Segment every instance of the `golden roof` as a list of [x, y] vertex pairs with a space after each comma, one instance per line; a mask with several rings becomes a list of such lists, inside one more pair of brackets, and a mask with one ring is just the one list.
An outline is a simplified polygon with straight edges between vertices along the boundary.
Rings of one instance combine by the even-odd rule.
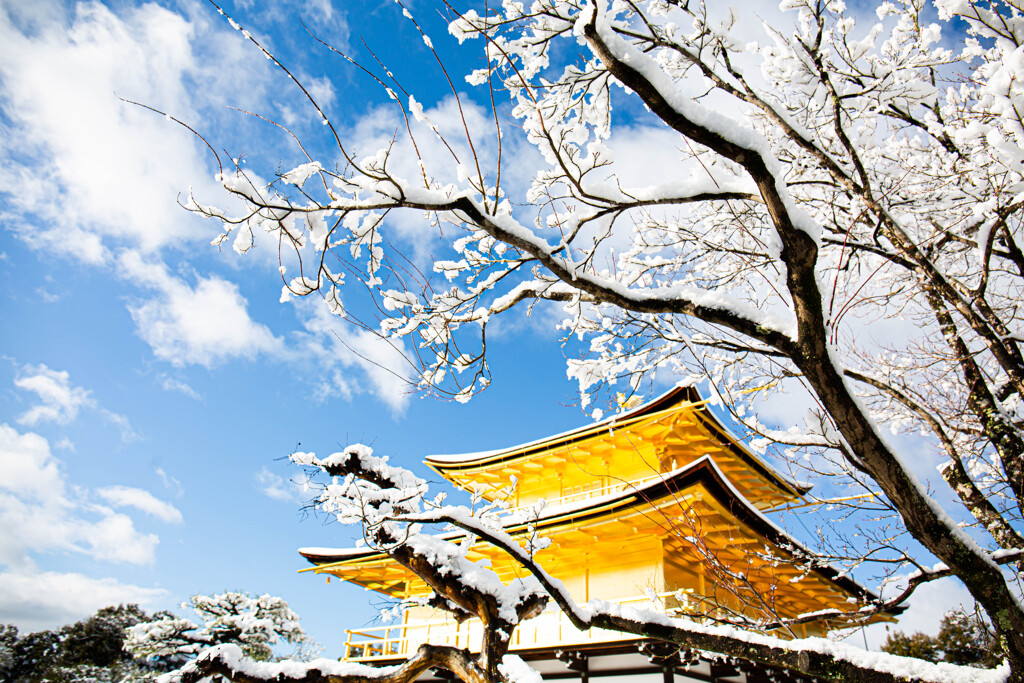
[[[590, 425], [522, 445], [481, 453], [427, 456], [425, 463], [459, 488], [478, 491], [489, 500], [494, 498], [513, 476], [518, 480], [516, 504], [523, 505], [544, 497], [549, 499], [600, 488], [611, 489], [615, 482], [633, 482], [659, 476], [709, 455], [742, 495], [760, 510], [768, 509], [795, 502], [807, 489], [785, 478], [737, 441], [707, 407], [707, 403], [693, 387], [678, 387], [637, 408]], [[558, 490], [553, 489], [552, 473], [557, 473]]]
[[[555, 505], [544, 509], [532, 525], [553, 542], [536, 556], [550, 574], [562, 578], [581, 575], [590, 568], [619, 566], [632, 555], [642, 554], [684, 574], [698, 577], [689, 592], [692, 608], [707, 613], [723, 609], [761, 619], [773, 615], [783, 619], [821, 610], [849, 611], [853, 602], [872, 601], [876, 597], [833, 567], [812, 561], [813, 555], [743, 498], [711, 457], [705, 456], [642, 486], [570, 505]], [[431, 590], [421, 579], [380, 551], [366, 548], [357, 550], [301, 549], [301, 554], [317, 567], [310, 570], [328, 574], [398, 598], [429, 594]], [[475, 543], [466, 557], [472, 561], [489, 560], [491, 567], [505, 583], [526, 571], [503, 552], [484, 542]], [[644, 586], [622, 586], [623, 595], [600, 595], [610, 600], [644, 593]], [[506, 531], [521, 538], [527, 531], [526, 522], [508, 524]], [[455, 533], [448, 536], [457, 541], [461, 534]]]
[[[655, 592], [665, 600], [661, 607], [677, 613], [715, 618], [741, 615], [764, 624], [809, 614], [832, 613], [806, 629], [820, 631], [836, 623], [836, 616], [878, 598], [842, 573], [821, 561], [762, 513], [766, 510], [799, 501], [808, 488], [786, 479], [737, 441], [711, 412], [694, 387], [677, 387], [644, 405], [590, 425], [522, 445], [482, 453], [428, 456], [425, 463], [458, 487], [477, 492], [490, 501], [504, 495], [511, 506], [504, 529], [522, 543], [532, 528], [552, 543], [535, 556], [548, 573], [562, 580], [578, 602], [591, 599], [623, 600]], [[397, 598], [426, 596], [433, 591], [422, 579], [379, 550], [365, 548], [340, 550], [308, 548], [299, 551], [314, 567], [304, 570], [327, 574]], [[485, 561], [505, 584], [525, 574], [526, 569], [494, 546], [479, 540], [467, 552], [468, 561]], [[452, 531], [444, 536], [456, 542], [465, 534]], [[507, 486], [513, 476], [517, 481], [510, 499]], [[881, 613], [870, 620], [889, 620], [891, 615]]]

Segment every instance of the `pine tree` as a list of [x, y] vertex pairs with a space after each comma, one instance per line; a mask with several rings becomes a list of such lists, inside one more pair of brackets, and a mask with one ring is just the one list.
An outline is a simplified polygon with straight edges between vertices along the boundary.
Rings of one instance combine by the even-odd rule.
[[256, 661], [272, 660], [274, 646], [284, 641], [296, 647], [295, 658], [308, 658], [316, 648], [300, 626], [298, 615], [291, 610], [283, 599], [269, 595], [255, 596], [231, 591], [212, 596], [194, 595], [186, 606], [190, 606], [200, 618], [202, 624], [168, 614], [138, 624], [129, 629], [125, 648], [137, 658], [160, 663], [172, 668], [182, 666], [208, 647], [219, 645], [237, 645], [247, 657]]
[[900, 632], [890, 633], [881, 649], [887, 653], [901, 656], [917, 658], [936, 663], [939, 659], [937, 639], [922, 632], [916, 632], [910, 636]]
[[137, 661], [124, 648], [127, 628], [150, 618], [137, 604], [102, 607], [96, 614], [55, 631], [42, 631], [19, 637], [18, 629], [12, 625], [0, 625], [0, 680], [16, 683], [115, 683], [126, 679], [135, 680], [147, 678], [152, 669], [143, 662]]
[[990, 668], [997, 666], [1003, 661], [1001, 648], [991, 628], [976, 613], [958, 609], [948, 613], [943, 617], [938, 635], [932, 637], [919, 631], [910, 636], [900, 632], [890, 634], [881, 649], [890, 654], [917, 658], [933, 662], [943, 661], [954, 664]]

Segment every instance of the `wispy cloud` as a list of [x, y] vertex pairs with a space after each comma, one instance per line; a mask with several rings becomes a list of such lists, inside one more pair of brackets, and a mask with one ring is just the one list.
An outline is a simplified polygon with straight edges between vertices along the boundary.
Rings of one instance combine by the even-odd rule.
[[160, 478], [163, 484], [164, 488], [172, 492], [175, 497], [181, 497], [184, 493], [184, 489], [179, 480], [167, 474], [162, 467], [155, 468], [155, 472]]
[[34, 426], [42, 422], [55, 422], [59, 424], [67, 424], [74, 420], [83, 407], [95, 407], [96, 403], [87, 390], [71, 385], [69, 373], [65, 371], [55, 371], [42, 364], [24, 366], [14, 381], [15, 387], [37, 395], [39, 403], [20, 415], [17, 420], [20, 424]]
[[100, 411], [105, 418], [119, 429], [122, 442], [129, 442], [137, 440], [141, 438], [135, 430], [126, 416], [101, 408]]
[[[119, 429], [122, 441], [128, 442], [139, 438], [127, 417], [101, 407], [93, 397], [90, 391], [72, 384], [68, 372], [52, 370], [44, 364], [23, 366], [13, 382], [17, 388], [36, 395], [38, 403], [17, 417], [17, 423], [28, 426], [36, 426], [42, 423], [50, 422], [65, 425], [75, 420], [83, 408], [97, 411], [108, 421]], [[57, 447], [63, 447], [64, 440]]]
[[254, 475], [255, 486], [263, 495], [276, 500], [293, 503], [300, 502], [305, 498], [306, 489], [302, 484], [291, 480], [287, 480], [264, 467]]
[[61, 300], [61, 296], [58, 294], [52, 293], [40, 287], [36, 289], [36, 292], [39, 296], [42, 301], [46, 303], [55, 303]]
[[407, 406], [413, 386], [411, 378], [410, 352], [406, 343], [400, 339], [384, 339], [372, 332], [360, 329], [333, 315], [317, 300], [299, 300], [294, 302], [303, 318], [306, 332], [296, 351], [316, 363], [318, 378], [315, 398], [322, 400], [330, 396], [337, 395], [347, 398], [364, 391], [370, 392], [389, 407], [394, 415], [401, 415]]
[[129, 516], [90, 503], [88, 491], [69, 486], [62, 471], [60, 460], [53, 456], [49, 443], [44, 437], [31, 432], [21, 433], [9, 425], [0, 424], [0, 565], [23, 565], [31, 553], [59, 551], [84, 554], [99, 560], [135, 564], [149, 564], [155, 560], [155, 549], [159, 541], [157, 535], [139, 532]]
[[161, 375], [161, 386], [165, 391], [176, 392], [198, 401], [203, 401], [202, 395], [198, 393], [195, 389], [185, 382], [176, 378], [163, 375]]
[[124, 486], [111, 486], [96, 490], [96, 494], [115, 507], [132, 507], [169, 523], [180, 524], [183, 520], [182, 513], [173, 505], [155, 497], [152, 493], [142, 489]]

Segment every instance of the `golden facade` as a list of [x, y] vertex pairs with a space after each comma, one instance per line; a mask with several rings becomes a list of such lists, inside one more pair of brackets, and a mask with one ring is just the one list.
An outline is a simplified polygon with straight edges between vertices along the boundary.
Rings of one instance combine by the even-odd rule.
[[[835, 616], [875, 597], [830, 566], [812, 560], [812, 555], [764, 514], [802, 504], [806, 488], [780, 475], [731, 436], [693, 388], [677, 388], [649, 403], [595, 424], [510, 449], [468, 455], [428, 457], [425, 463], [454, 485], [492, 500], [504, 496], [511, 509], [533, 507], [535, 530], [552, 542], [535, 556], [551, 575], [560, 578], [577, 602], [600, 599], [674, 615], [718, 621], [749, 618], [769, 630], [779, 621], [813, 613], [823, 617], [778, 634], [799, 637], [817, 635], [843, 623]], [[348, 631], [347, 660], [391, 662], [406, 657], [423, 642], [473, 648], [479, 644], [479, 625], [472, 619], [459, 624], [444, 612], [421, 606], [407, 610], [400, 625]], [[367, 549], [336, 550], [308, 549], [300, 552], [315, 566], [310, 568], [398, 599], [426, 596], [432, 591], [421, 579], [382, 553]], [[552, 605], [544, 614], [522, 623], [513, 635], [510, 652], [524, 654], [609, 646], [636, 641], [636, 636], [593, 629], [581, 633]], [[469, 560], [486, 560], [505, 582], [525, 571], [505, 554], [480, 541], [469, 552]], [[521, 523], [505, 527], [515, 537], [525, 538], [528, 525]], [[509, 496], [508, 482], [514, 477], [517, 484]]]

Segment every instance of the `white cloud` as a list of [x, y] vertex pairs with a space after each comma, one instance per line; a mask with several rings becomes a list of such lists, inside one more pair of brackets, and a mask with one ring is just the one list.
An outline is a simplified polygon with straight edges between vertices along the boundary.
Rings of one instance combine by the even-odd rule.
[[312, 78], [308, 80], [306, 87], [310, 94], [322, 108], [327, 108], [334, 102], [336, 95], [335, 90], [330, 80], [325, 77], [320, 78]]
[[30, 566], [17, 571], [0, 572], [0, 622], [16, 624], [24, 633], [54, 628], [86, 617], [103, 607], [126, 603], [137, 603], [144, 606], [169, 595], [166, 590], [121, 583], [111, 578], [92, 578], [76, 573], [40, 572]]
[[61, 296], [58, 294], [51, 293], [40, 287], [36, 289], [36, 293], [37, 293], [43, 302], [47, 303], [55, 303], [61, 300]]
[[[410, 123], [416, 142], [415, 150], [405, 130], [405, 123], [397, 106], [387, 104], [371, 109], [353, 125], [345, 138], [353, 141], [353, 154], [360, 158], [372, 156], [382, 149], [390, 149], [388, 167], [391, 173], [407, 179], [419, 179], [421, 172], [416, 153], [422, 157], [428, 176], [441, 182], [458, 182], [458, 162], [474, 170], [474, 150], [489, 184], [494, 182], [498, 151], [493, 118], [488, 110], [467, 99], [462, 99], [461, 107], [453, 96], [447, 96], [430, 106], [424, 102], [426, 116], [437, 128], [444, 141], [425, 123], [412, 119]], [[432, 268], [431, 257], [443, 243], [436, 228], [432, 227], [420, 211], [402, 210], [389, 213], [387, 223], [390, 236], [414, 263], [429, 272]], [[518, 135], [504, 135], [503, 143], [502, 189], [520, 198], [541, 159], [539, 153]], [[466, 127], [472, 137], [473, 145], [472, 152], [466, 140]], [[398, 140], [394, 139], [396, 129], [399, 133]]]
[[35, 393], [41, 402], [18, 417], [17, 421], [21, 424], [33, 426], [43, 422], [56, 422], [60, 424], [67, 424], [76, 418], [81, 408], [95, 406], [95, 402], [91, 397], [88, 390], [70, 385], [69, 372], [51, 370], [46, 365], [30, 366], [24, 367], [14, 382], [15, 386], [23, 390]]
[[195, 400], [201, 401], [202, 397], [195, 389], [185, 382], [176, 378], [166, 376], [162, 376], [161, 386], [164, 390], [169, 391], [177, 392]]
[[[150, 111], [122, 103], [113, 93], [149, 105], [228, 138], [237, 133], [237, 119], [227, 128], [223, 104], [230, 103], [254, 111], [268, 110], [273, 91], [266, 87], [280, 75], [217, 16], [188, 5], [176, 13], [153, 3], [112, 9], [98, 2], [41, 4], [29, 13], [0, 2], [0, 113], [8, 123], [0, 145], [0, 185], [10, 197], [0, 216], [25, 243], [90, 264], [112, 266], [119, 277], [148, 292], [128, 305], [139, 334], [158, 358], [178, 366], [194, 364], [209, 367], [238, 358], [274, 357], [297, 366], [318, 363], [319, 396], [362, 394], [364, 385], [397, 413], [407, 404], [407, 383], [390, 371], [407, 374], [400, 352], [370, 334], [337, 326], [345, 342], [340, 345], [326, 325], [317, 322], [293, 349], [250, 315], [249, 303], [236, 283], [210, 273], [183, 274], [168, 269], [171, 248], [207, 245], [210, 227], [177, 205], [178, 194], [192, 190], [201, 201], [229, 201], [213, 178], [208, 149], [194, 135]], [[464, 107], [485, 166], [495, 158], [492, 123], [486, 110], [466, 101]], [[346, 34], [345, 15], [324, 2], [318, 7], [300, 3], [295, 9], [343, 44]], [[413, 213], [397, 229], [425, 263], [436, 234]], [[445, 99], [430, 112], [464, 158], [470, 158], [466, 144], [458, 142], [462, 125], [453, 99]], [[303, 79], [326, 104], [336, 99], [335, 85], [315, 74]], [[449, 154], [424, 125], [418, 131], [427, 154], [434, 159]], [[376, 122], [368, 147], [391, 138], [392, 122]], [[195, 397], [199, 394], [186, 384], [166, 379], [163, 388]], [[127, 422], [109, 413], [126, 440], [135, 437]], [[403, 155], [412, 176], [418, 171], [412, 156]], [[454, 173], [449, 159], [444, 161], [437, 172]], [[265, 249], [263, 259], [276, 259], [277, 249]], [[261, 20], [278, 9], [261, 7]], [[45, 411], [25, 418], [43, 421]], [[73, 415], [48, 409], [68, 421]]]
[[11, 199], [5, 211], [15, 231], [27, 243], [91, 263], [107, 262], [113, 242], [150, 252], [203, 234], [203, 226], [176, 205], [177, 196], [195, 184], [197, 192], [218, 191], [205, 167], [210, 163], [205, 146], [186, 130], [149, 111], [119, 101], [118, 96], [139, 101], [198, 124], [209, 105], [237, 95], [236, 104], [251, 105], [269, 71], [255, 51], [245, 49], [235, 32], [202, 14], [189, 18], [150, 3], [116, 13], [96, 1], [74, 4], [73, 16], [64, 16], [66, 8], [55, 2], [36, 14], [30, 28], [10, 17], [16, 10], [0, 5], [0, 77], [5, 82], [0, 105], [11, 125], [9, 140], [0, 151], [0, 180]]
[[135, 529], [133, 520], [125, 514], [110, 512], [101, 507], [95, 507], [102, 517], [96, 521], [90, 521], [84, 517], [70, 520], [69, 526], [75, 535], [71, 538], [75, 541], [82, 539], [87, 544], [84, 551], [97, 558], [106, 561], [140, 565], [152, 564], [155, 560], [155, 551], [160, 539], [154, 533], [142, 534]]
[[[35, 366], [29, 365], [22, 367], [14, 382], [17, 388], [36, 394], [40, 402], [18, 417], [17, 423], [33, 427], [43, 422], [54, 422], [58, 424], [67, 424], [75, 420], [82, 408], [98, 410], [103, 417], [117, 427], [121, 433], [122, 440], [127, 442], [138, 438], [127, 417], [99, 407], [89, 391], [71, 384], [69, 372], [52, 370], [44, 364]], [[56, 447], [64, 447], [65, 441], [61, 441]]]
[[176, 497], [181, 497], [184, 493], [184, 489], [179, 480], [167, 474], [162, 467], [155, 468], [155, 472], [160, 478], [165, 488], [173, 492]]
[[106, 508], [89, 504], [84, 491], [68, 488], [59, 460], [52, 455], [48, 440], [31, 432], [23, 434], [7, 424], [0, 424], [0, 565], [25, 565], [30, 553], [59, 551], [85, 554], [100, 560], [138, 564], [147, 564], [153, 562], [158, 541], [157, 535], [140, 533], [129, 517]]
[[[964, 585], [954, 578], [947, 578], [920, 585], [909, 600], [909, 608], [899, 618], [895, 625], [875, 624], [864, 629], [864, 635], [870, 648], [877, 649], [884, 643], [888, 633], [892, 631], [902, 631], [909, 634], [920, 632], [930, 635], [937, 635], [942, 618], [946, 613], [960, 606], [973, 606], [974, 600]], [[902, 590], [904, 586], [892, 584], [891, 592]], [[860, 642], [862, 636], [858, 635], [850, 641], [855, 644]]]
[[[404, 341], [399, 339], [386, 340], [371, 332], [359, 328], [331, 314], [319, 300], [305, 299], [294, 303], [305, 317], [304, 326], [308, 333], [303, 351], [315, 360], [320, 380], [316, 395], [321, 400], [332, 395], [340, 395], [346, 398], [361, 392], [364, 385], [395, 414], [400, 414], [406, 408], [413, 386], [410, 379], [411, 366], [408, 359], [411, 355]], [[353, 376], [356, 371], [369, 382]]]
[[[334, 3], [330, 0], [278, 0], [274, 2], [257, 3], [252, 0], [238, 0], [233, 4], [239, 13], [233, 16], [246, 28], [251, 29], [247, 24], [262, 26], [271, 26], [285, 22], [294, 22], [297, 17], [305, 24], [316, 28], [319, 35], [330, 41], [335, 48], [347, 53], [349, 47], [348, 40], [349, 29], [344, 10], [345, 3]], [[305, 82], [308, 78], [300, 78]]]
[[291, 480], [287, 480], [263, 467], [254, 477], [256, 488], [264, 495], [273, 499], [293, 503], [303, 501], [303, 494], [306, 490], [304, 486]]
[[136, 252], [125, 252], [118, 258], [122, 274], [158, 291], [159, 295], [155, 298], [129, 308], [140, 335], [152, 348], [156, 356], [175, 365], [198, 364], [208, 367], [235, 357], [253, 358], [261, 353], [277, 354], [283, 350], [283, 343], [263, 325], [251, 320], [248, 311], [248, 303], [234, 284], [216, 276], [198, 277], [194, 287], [171, 275], [162, 263], [147, 262]]
[[105, 409], [99, 409], [102, 415], [119, 429], [122, 442], [126, 442], [134, 441], [140, 438], [139, 434], [135, 431], [127, 417], [110, 411]]
[[164, 521], [170, 523], [180, 524], [183, 520], [181, 512], [173, 505], [157, 498], [149, 492], [142, 489], [124, 486], [111, 486], [99, 489], [96, 492], [99, 496], [115, 507], [133, 507]]
[[[289, 344], [249, 316], [247, 301], [234, 284], [215, 276], [198, 278], [194, 287], [171, 275], [164, 264], [146, 261], [136, 252], [127, 251], [118, 256], [120, 274], [159, 292], [155, 298], [129, 307], [141, 337], [149, 344], [157, 357], [178, 366], [197, 364], [209, 367], [234, 358], [254, 358], [261, 355], [293, 364], [315, 368], [317, 398], [321, 400], [331, 396], [341, 396], [347, 399], [367, 389], [397, 414], [403, 411], [408, 402], [410, 389], [409, 353], [404, 340], [385, 340], [368, 331], [359, 329], [329, 313], [320, 301], [311, 298], [294, 301], [305, 331], [297, 336], [297, 343]], [[189, 386], [172, 379], [164, 379], [163, 387], [200, 398]]]
[[61, 499], [65, 494], [64, 480], [59, 467], [59, 461], [51, 455], [48, 442], [45, 438], [33, 433], [20, 434], [8, 425], [0, 425], [0, 472], [4, 473], [0, 480], [0, 490], [16, 493], [22, 497], [41, 501], [48, 498]]

